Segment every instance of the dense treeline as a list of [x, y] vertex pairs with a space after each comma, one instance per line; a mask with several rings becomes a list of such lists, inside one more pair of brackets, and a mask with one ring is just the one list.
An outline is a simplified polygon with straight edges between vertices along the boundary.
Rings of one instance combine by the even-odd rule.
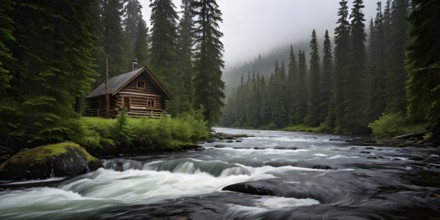
[[[70, 140], [80, 132], [79, 119], [85, 96], [105, 79], [106, 59], [110, 77], [132, 70], [132, 60], [136, 58], [139, 65], [147, 65], [160, 79], [174, 97], [167, 110], [173, 115], [199, 109], [205, 109], [205, 118], [211, 125], [218, 119], [222, 102], [224, 85], [221, 79], [223, 45], [219, 39], [222, 35], [217, 24], [221, 21], [221, 13], [215, 0], [183, 0], [180, 21], [176, 8], [171, 0], [151, 0], [151, 28], [148, 28], [141, 12], [142, 7], [138, 0], [95, 0], [23, 1], [5, 0], [0, 3], [0, 18], [1, 24], [0, 41], [0, 144], [9, 146], [16, 140], [31, 142], [41, 141]], [[207, 92], [211, 93], [207, 99], [201, 99]], [[205, 91], [208, 84], [210, 91]]]
[[[223, 125], [239, 127], [282, 128], [293, 126], [321, 127], [321, 130], [351, 133], [369, 133], [368, 124], [386, 114], [407, 115], [407, 100], [406, 90], [407, 72], [405, 68], [405, 52], [409, 39], [408, 31], [409, 27], [408, 18], [410, 11], [414, 10], [411, 21], [418, 20], [422, 24], [428, 15], [434, 18], [437, 8], [425, 13], [415, 0], [411, 8], [406, 0], [388, 0], [383, 8], [380, 1], [377, 5], [377, 15], [369, 23], [369, 34], [365, 29], [365, 19], [362, 12], [363, 0], [354, 0], [350, 12], [347, 0], [341, 0], [338, 15], [337, 27], [334, 31], [333, 45], [326, 31], [322, 47], [317, 40], [317, 33], [313, 30], [310, 43], [310, 55], [307, 62], [304, 51], [295, 52], [291, 46], [287, 74], [283, 64], [276, 61], [272, 74], [268, 77], [264, 77], [259, 74], [250, 74], [242, 80], [240, 85], [228, 99], [222, 119]], [[414, 74], [410, 74], [409, 91], [410, 111], [414, 112], [412, 123], [421, 123], [427, 114], [432, 121], [440, 111], [433, 113], [439, 96], [432, 95], [439, 84], [434, 75], [424, 76], [419, 75], [417, 88], [426, 92], [423, 94], [414, 88]], [[427, 65], [416, 61], [410, 61], [409, 70], [413, 72], [422, 71], [415, 65]], [[422, 37], [414, 35], [423, 30], [413, 28], [411, 35], [416, 43]], [[409, 52], [421, 50], [418, 44], [412, 42]], [[429, 71], [438, 65], [438, 57], [429, 57], [433, 62]], [[431, 23], [423, 29], [426, 38], [431, 34], [426, 32], [435, 24]], [[421, 59], [415, 53], [409, 53], [409, 59]], [[432, 83], [429, 90], [420, 88], [426, 83]], [[435, 125], [429, 126], [434, 129]]]

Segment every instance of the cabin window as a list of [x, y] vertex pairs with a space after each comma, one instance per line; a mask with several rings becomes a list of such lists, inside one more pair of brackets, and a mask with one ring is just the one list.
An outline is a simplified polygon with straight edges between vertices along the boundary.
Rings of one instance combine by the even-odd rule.
[[146, 87], [146, 82], [142, 80], [137, 80], [137, 87], [136, 85], [137, 89], [145, 89]]
[[122, 107], [125, 107], [126, 109], [130, 109], [131, 103], [131, 98], [129, 97], [122, 97]]
[[147, 98], [147, 102], [146, 107], [149, 108], [156, 108], [157, 106], [157, 100], [154, 98]]

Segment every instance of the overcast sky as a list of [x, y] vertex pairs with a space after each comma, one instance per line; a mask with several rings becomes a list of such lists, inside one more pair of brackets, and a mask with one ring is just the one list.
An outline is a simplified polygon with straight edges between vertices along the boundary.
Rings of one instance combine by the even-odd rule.
[[[319, 37], [323, 37], [326, 29], [328, 29], [332, 35], [336, 25], [338, 8], [340, 0], [217, 0], [223, 15], [223, 22], [220, 26], [221, 30], [224, 34], [222, 41], [225, 47], [224, 58], [227, 67], [238, 64], [252, 59], [259, 54], [265, 54], [275, 47], [300, 41], [305, 39], [309, 41], [312, 30], [315, 29]], [[364, 12], [367, 23], [375, 14], [377, 0], [364, 0], [365, 7]], [[143, 6], [143, 13], [145, 20], [149, 21], [150, 15], [149, 0], [139, 0]], [[173, 0], [176, 6], [178, 11], [180, 11], [181, 0]], [[349, 1], [351, 12], [351, 4], [352, 0]]]

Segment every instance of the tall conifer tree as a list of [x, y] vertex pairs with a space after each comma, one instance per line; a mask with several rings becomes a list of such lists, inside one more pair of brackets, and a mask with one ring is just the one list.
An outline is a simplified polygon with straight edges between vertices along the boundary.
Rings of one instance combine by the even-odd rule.
[[366, 96], [366, 83], [365, 76], [366, 60], [365, 37], [365, 32], [364, 15], [362, 11], [363, 6], [363, 0], [354, 0], [353, 5], [352, 12], [350, 15], [351, 20], [350, 33], [350, 56], [348, 66], [348, 70], [345, 75], [344, 86], [345, 110], [344, 109], [345, 129], [354, 132], [359, 132], [366, 127], [367, 123], [366, 118], [366, 104], [368, 100]]
[[338, 25], [335, 29], [335, 46], [334, 77], [335, 83], [334, 85], [333, 98], [335, 102], [335, 127], [337, 131], [341, 131], [345, 126], [344, 115], [345, 104], [344, 89], [343, 91], [344, 86], [345, 74], [346, 76], [349, 56], [349, 47], [350, 25], [348, 19], [348, 8], [346, 0], [340, 0], [340, 7], [338, 13], [339, 18], [337, 23]]
[[290, 47], [289, 62], [289, 67], [287, 77], [287, 97], [289, 113], [289, 123], [290, 123], [294, 124], [295, 122], [294, 118], [295, 112], [295, 98], [296, 86], [298, 78], [297, 73], [298, 75], [298, 66], [293, 49], [293, 48], [292, 44]]
[[308, 82], [308, 89], [307, 114], [305, 120], [305, 124], [309, 126], [315, 126], [319, 125], [320, 119], [320, 96], [319, 98], [320, 92], [320, 81], [321, 83], [320, 74], [321, 76], [320, 69], [320, 61], [319, 50], [316, 32], [314, 29], [312, 32], [312, 38], [310, 42], [310, 50], [311, 48], [310, 57], [310, 68]]
[[138, 27], [138, 25], [142, 25], [141, 20], [143, 20], [142, 15], [142, 6], [138, 0], [125, 0], [126, 2], [123, 9], [123, 13], [124, 20], [122, 21], [125, 47], [124, 48], [129, 59], [135, 58], [135, 49], [136, 49], [135, 45], [138, 38], [138, 30], [143, 27]]
[[381, 2], [377, 2], [377, 13], [373, 25], [370, 27], [371, 29], [369, 51], [369, 60], [371, 84], [370, 88], [369, 115], [368, 117], [370, 121], [376, 120], [384, 111], [385, 105], [385, 45], [384, 20], [384, 16], [382, 10], [382, 6]]
[[133, 52], [133, 58], [137, 58], [137, 63], [141, 66], [146, 66], [148, 63], [148, 29], [144, 20], [143, 19], [139, 19], [138, 21], [136, 35]]
[[122, 2], [119, 0], [102, 0], [100, 4], [101, 13], [100, 18], [101, 18], [100, 25], [101, 27], [99, 45], [100, 51], [97, 58], [99, 78], [96, 83], [98, 85], [104, 81], [105, 75], [106, 57], [108, 60], [108, 69], [110, 77], [120, 74], [129, 70], [130, 64], [129, 59], [125, 53], [125, 43], [123, 35], [123, 30], [121, 25], [122, 21], [121, 18], [123, 6]]
[[386, 112], [406, 112], [406, 91], [405, 87], [406, 77], [406, 72], [404, 64], [405, 56], [405, 50], [408, 40], [407, 31], [408, 33], [408, 25], [407, 20], [408, 14], [408, 9], [407, 0], [393, 0], [391, 10], [391, 30], [390, 32], [392, 41], [389, 41], [390, 47], [387, 64], [388, 68], [386, 76]]
[[[40, 140], [51, 141], [68, 139], [77, 134], [78, 120], [73, 108], [76, 97], [84, 97], [89, 91], [91, 85], [96, 77], [94, 69], [94, 60], [92, 56], [96, 34], [94, 25], [98, 15], [98, 8], [95, 1], [61, 1], [49, 2], [24, 0], [17, 4], [11, 13], [11, 17], [15, 23], [16, 45], [12, 49], [14, 58], [18, 61], [14, 71], [14, 79], [10, 82], [15, 92], [15, 99], [19, 101], [18, 107], [20, 114], [18, 118], [11, 118], [2, 122], [8, 124], [11, 119], [16, 126], [0, 135], [12, 136], [21, 135], [31, 141]], [[39, 19], [28, 19], [30, 17]]]
[[412, 0], [412, 12], [409, 18], [411, 25], [410, 34], [411, 40], [407, 52], [407, 66], [409, 74], [408, 87], [409, 112], [414, 120], [428, 121], [428, 130], [431, 134], [431, 138], [438, 144], [440, 144], [440, 52], [440, 27], [438, 22], [440, 19], [440, 1], [434, 0]]
[[196, 48], [194, 71], [194, 87], [195, 91], [194, 102], [196, 108], [202, 106], [205, 110], [204, 115], [209, 125], [213, 125], [218, 121], [223, 105], [222, 100], [225, 96], [223, 92], [225, 85], [221, 78], [223, 67], [224, 69], [223, 52], [223, 43], [219, 40], [223, 35], [223, 33], [219, 31], [219, 22], [222, 22], [222, 14], [215, 0], [196, 0], [192, 2], [192, 12], [195, 17], [195, 25], [194, 36]]
[[172, 0], [153, 0], [150, 5], [151, 9], [151, 29], [150, 68], [172, 95], [175, 96], [175, 101], [167, 102], [167, 111], [173, 115], [178, 114], [178, 105], [177, 101], [179, 100], [179, 85], [181, 84], [177, 75], [177, 19], [178, 17]]
[[302, 124], [307, 113], [307, 85], [306, 87], [307, 79], [307, 66], [306, 61], [305, 54], [303, 51], [299, 51], [298, 56], [298, 75], [297, 82], [295, 87], [296, 89], [294, 103], [294, 107], [295, 111], [294, 114], [295, 124]]
[[330, 39], [328, 30], [327, 29], [324, 36], [323, 49], [323, 56], [322, 67], [321, 76], [322, 74], [321, 81], [321, 102], [320, 106], [321, 112], [321, 121], [325, 121], [328, 127], [334, 127], [335, 116], [334, 107], [334, 100], [331, 94], [334, 89], [333, 84], [335, 83], [333, 77], [333, 57], [331, 41]]
[[178, 107], [179, 112], [187, 111], [192, 108], [193, 94], [193, 66], [192, 62], [193, 54], [192, 50], [193, 42], [193, 38], [192, 31], [194, 26], [193, 21], [193, 16], [191, 12], [191, 0], [182, 0], [182, 17], [179, 23], [178, 30], [177, 48], [178, 58], [178, 68], [179, 66], [178, 75], [181, 83], [180, 87], [181, 89], [180, 93], [179, 109]]

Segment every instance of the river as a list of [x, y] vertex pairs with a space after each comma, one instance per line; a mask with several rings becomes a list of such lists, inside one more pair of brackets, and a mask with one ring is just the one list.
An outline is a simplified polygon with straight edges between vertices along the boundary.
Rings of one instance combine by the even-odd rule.
[[126, 156], [103, 160], [104, 167], [94, 172], [72, 178], [54, 178], [36, 181], [4, 182], [0, 192], [0, 219], [174, 219], [178, 220], [193, 219], [379, 219], [440, 219], [440, 148], [416, 148], [412, 147], [396, 148], [381, 146], [358, 146], [348, 141], [352, 137], [310, 133], [216, 128], [216, 131], [232, 134], [247, 134], [252, 136], [231, 142], [223, 141], [201, 144], [206, 150], [143, 156]]

